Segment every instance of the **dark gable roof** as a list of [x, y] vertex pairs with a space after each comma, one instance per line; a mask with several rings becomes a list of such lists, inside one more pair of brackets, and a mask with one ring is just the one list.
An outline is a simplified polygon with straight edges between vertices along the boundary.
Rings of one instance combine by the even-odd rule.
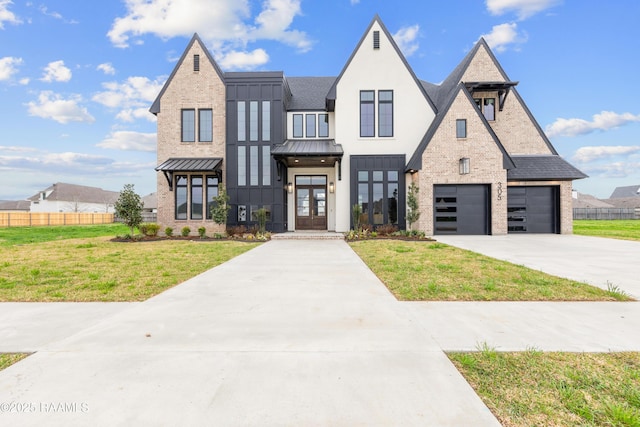
[[619, 198], [636, 197], [640, 197], [640, 185], [634, 185], [631, 186], [616, 187], [612, 194], [611, 194], [610, 198]]
[[511, 158], [515, 164], [515, 168], [508, 171], [507, 176], [507, 180], [570, 180], [586, 178], [589, 177], [557, 155], [512, 155]]
[[399, 56], [415, 82], [417, 86], [421, 91], [431, 107], [437, 114], [438, 109], [424, 88], [420, 81], [416, 76], [413, 70], [407, 62], [405, 57], [400, 50], [395, 41], [384, 24], [381, 20], [378, 14], [376, 14], [367, 28], [359, 42], [346, 63], [337, 79], [335, 81], [326, 95], [327, 105], [331, 99], [331, 101], [335, 101], [336, 97], [337, 84], [351, 63], [357, 52], [365, 41], [367, 36], [376, 21], [391, 44]]
[[503, 168], [508, 169], [515, 167], [515, 166], [506, 150], [489, 124], [484, 116], [479, 109], [475, 108], [475, 104], [469, 92], [461, 82], [457, 87], [457, 89], [449, 99], [448, 103], [439, 111], [434, 120], [421, 141], [413, 155], [407, 164], [406, 171], [418, 170], [422, 169], [422, 156], [426, 148], [435, 134], [443, 120], [448, 113], [458, 93], [462, 91], [466, 96], [468, 101], [474, 106], [474, 110], [484, 125], [486, 130], [491, 136], [503, 155]]
[[162, 96], [173, 79], [177, 71], [181, 66], [191, 48], [195, 42], [199, 43], [206, 57], [222, 81], [224, 81], [224, 76], [214, 59], [196, 32], [194, 34], [188, 45], [185, 49], [181, 57], [158, 95], [149, 110], [151, 113], [156, 114], [160, 112], [160, 104]]
[[325, 98], [328, 92], [336, 80], [336, 77], [286, 77], [292, 97], [287, 110], [309, 111], [312, 110], [325, 110]]

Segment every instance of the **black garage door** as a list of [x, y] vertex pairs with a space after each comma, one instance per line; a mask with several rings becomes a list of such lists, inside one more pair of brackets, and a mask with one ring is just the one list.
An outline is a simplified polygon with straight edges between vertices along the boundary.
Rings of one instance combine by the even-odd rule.
[[508, 229], [509, 233], [559, 233], [559, 188], [556, 186], [539, 186], [520, 187], [514, 186], [508, 188]]
[[434, 234], [486, 235], [490, 233], [489, 185], [435, 185], [434, 190]]

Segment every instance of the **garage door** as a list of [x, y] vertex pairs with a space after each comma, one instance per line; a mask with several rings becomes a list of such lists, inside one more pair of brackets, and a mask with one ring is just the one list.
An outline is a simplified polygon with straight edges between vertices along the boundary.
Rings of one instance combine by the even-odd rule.
[[464, 235], [481, 234], [489, 234], [490, 226], [489, 185], [435, 185], [434, 190], [434, 234], [459, 234]]
[[559, 188], [556, 186], [541, 186], [515, 187], [508, 187], [508, 229], [509, 233], [559, 233]]

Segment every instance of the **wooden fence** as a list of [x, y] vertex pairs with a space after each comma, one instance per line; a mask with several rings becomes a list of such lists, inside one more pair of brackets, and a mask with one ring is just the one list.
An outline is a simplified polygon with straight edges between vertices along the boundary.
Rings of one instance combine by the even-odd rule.
[[107, 224], [115, 222], [113, 213], [41, 213], [19, 212], [0, 212], [0, 227], [40, 226], [75, 225]]
[[640, 219], [640, 208], [573, 208], [573, 220], [612, 220], [635, 219]]

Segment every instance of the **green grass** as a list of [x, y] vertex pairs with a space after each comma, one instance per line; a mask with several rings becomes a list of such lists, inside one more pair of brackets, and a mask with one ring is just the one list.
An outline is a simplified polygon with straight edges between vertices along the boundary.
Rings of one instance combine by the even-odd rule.
[[144, 300], [251, 249], [259, 244], [230, 241], [179, 241], [165, 240], [148, 242], [122, 243], [111, 242], [108, 236], [89, 238], [60, 240], [7, 247], [0, 250], [0, 301], [139, 301]]
[[504, 426], [640, 426], [640, 353], [544, 353], [534, 349], [517, 353], [499, 353], [485, 344], [474, 353], [448, 353], [449, 357], [485, 403]]
[[20, 353], [0, 353], [0, 371], [23, 359], [28, 356], [28, 354]]
[[628, 240], [633, 240], [640, 241], [640, 220], [575, 220], [573, 223], [573, 230], [574, 234], [581, 235], [612, 238]]
[[586, 284], [554, 276], [535, 270], [436, 242], [403, 241], [391, 240], [368, 240], [349, 243], [353, 249], [399, 300], [412, 301], [602, 301], [631, 300], [628, 296], [613, 289], [609, 291], [590, 286]]
[[130, 233], [130, 229], [122, 224], [118, 223], [113, 224], [91, 225], [65, 226], [49, 226], [0, 228], [0, 247], [19, 245], [69, 239], [108, 236], [113, 237]]

